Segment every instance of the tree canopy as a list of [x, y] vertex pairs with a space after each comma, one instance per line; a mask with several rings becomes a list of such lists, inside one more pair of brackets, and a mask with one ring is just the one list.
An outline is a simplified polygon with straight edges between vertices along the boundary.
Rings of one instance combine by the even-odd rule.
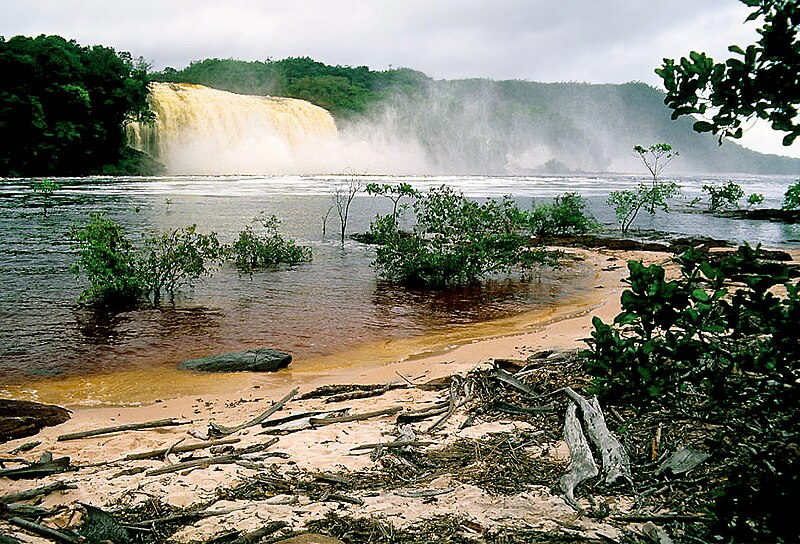
[[797, 35], [800, 30], [800, 4], [795, 0], [740, 0], [746, 5], [755, 8], [746, 21], [762, 20], [762, 26], [757, 30], [760, 36], [756, 43], [743, 48], [737, 45], [730, 45], [728, 50], [736, 55], [721, 63], [716, 63], [704, 53], [692, 52], [678, 62], [672, 59], [664, 59], [664, 65], [655, 71], [663, 80], [667, 93], [665, 102], [673, 111], [672, 118], [693, 114], [707, 117], [694, 123], [694, 129], [699, 132], [712, 132], [722, 137], [740, 138], [743, 134], [743, 122], [755, 118], [767, 120], [774, 130], [784, 132], [783, 144], [789, 147], [800, 134], [798, 119], [798, 106], [800, 102], [800, 42]]
[[0, 112], [0, 176], [81, 175], [97, 173], [116, 173], [124, 153], [124, 124], [132, 119], [140, 119], [149, 117], [147, 66], [142, 60], [135, 61], [130, 54], [99, 45], [84, 47], [58, 36], [41, 35], [35, 38], [17, 36], [7, 40], [0, 36]]
[[209, 59], [193, 62], [181, 71], [170, 67], [151, 75], [156, 81], [195, 83], [242, 94], [275, 95], [303, 99], [325, 108], [338, 117], [347, 117], [363, 113], [369, 106], [378, 102], [393, 92], [412, 92], [420, 90], [430, 78], [419, 72], [405, 68], [376, 71], [364, 66], [353, 67], [328, 65], [307, 57], [290, 57], [282, 60], [246, 61], [231, 59]]

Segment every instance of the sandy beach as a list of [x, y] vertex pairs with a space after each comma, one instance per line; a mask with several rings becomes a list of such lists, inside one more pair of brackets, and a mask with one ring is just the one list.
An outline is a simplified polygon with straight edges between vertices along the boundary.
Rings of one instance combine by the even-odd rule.
[[[565, 351], [583, 346], [595, 315], [609, 322], [618, 311], [627, 258], [634, 257], [649, 262], [664, 262], [666, 254], [575, 250], [595, 274], [585, 295], [547, 315], [523, 315], [502, 322], [485, 324], [458, 338], [440, 337], [421, 350], [410, 344], [386, 348], [392, 354], [407, 348], [402, 356], [373, 365], [363, 353], [347, 354], [347, 360], [322, 361], [316, 366], [270, 374], [203, 377], [209, 387], [190, 395], [168, 396], [171, 373], [149, 377], [160, 381], [158, 398], [135, 405], [86, 406], [58, 387], [37, 396], [38, 400], [60, 404], [72, 410], [72, 418], [64, 424], [43, 430], [36, 436], [3, 444], [4, 457], [22, 457], [32, 462], [48, 451], [56, 458], [69, 457], [71, 465], [80, 469], [33, 480], [0, 479], [0, 496], [59, 481], [71, 487], [36, 498], [39, 506], [59, 513], [42, 523], [65, 527], [74, 525], [81, 502], [110, 510], [150, 499], [183, 508], [201, 504], [214, 513], [184, 527], [170, 538], [176, 542], [202, 542], [225, 530], [248, 531], [270, 520], [283, 520], [291, 530], [302, 531], [306, 523], [334, 510], [339, 515], [376, 516], [399, 527], [436, 514], [462, 514], [483, 528], [523, 525], [540, 531], [559, 530], [595, 538], [615, 536], [617, 528], [579, 513], [546, 485], [529, 486], [519, 493], [501, 496], [443, 474], [419, 488], [411, 482], [388, 491], [353, 492], [354, 500], [326, 499], [290, 492], [252, 501], [220, 499], [220, 489], [231, 489], [266, 472], [287, 475], [332, 473], [353, 475], [376, 467], [375, 448], [352, 450], [361, 445], [398, 441], [398, 433], [407, 433], [432, 448], [445, 446], [462, 439], [483, 439], [496, 433], [537, 433], [527, 422], [474, 419], [465, 426], [466, 413], [457, 410], [439, 429], [428, 431], [433, 419], [405, 426], [396, 424], [397, 414], [415, 411], [446, 401], [448, 391], [417, 387], [443, 377], [462, 375], [501, 359], [521, 361], [541, 350]], [[305, 429], [294, 430], [290, 421], [281, 432], [264, 431], [260, 425], [248, 426], [224, 436], [235, 443], [214, 450], [218, 454], [249, 447], [256, 450], [234, 461], [162, 473], [158, 469], [211, 454], [202, 451], [189, 455], [170, 452], [153, 459], [131, 460], [130, 454], [202, 443], [216, 425], [234, 427], [252, 420], [294, 389], [299, 392], [271, 417], [320, 412], [316, 419], [341, 409], [355, 415], [387, 409], [387, 414], [363, 420], [315, 426], [300, 418], [293, 425], [307, 424]], [[383, 395], [368, 398], [328, 402], [334, 399], [302, 398], [304, 394], [332, 384], [392, 384]], [[172, 418], [179, 424], [154, 429], [119, 432], [71, 440], [58, 440], [69, 433]], [[547, 441], [526, 445], [527, 452], [565, 464], [569, 454], [562, 441]], [[25, 542], [40, 541], [0, 521], [0, 530]], [[17, 448], [34, 440], [41, 443], [24, 453], [10, 454]], [[278, 441], [262, 450], [257, 449], [274, 436]]]

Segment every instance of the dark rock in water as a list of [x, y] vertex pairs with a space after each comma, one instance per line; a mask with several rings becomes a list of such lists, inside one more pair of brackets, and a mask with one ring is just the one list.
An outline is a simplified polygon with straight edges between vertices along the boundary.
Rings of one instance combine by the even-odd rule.
[[38, 403], [30, 401], [18, 401], [6, 399], [0, 399], [0, 442], [36, 435], [44, 427], [53, 426], [63, 423], [70, 419], [70, 412], [64, 408], [57, 406]]
[[234, 352], [189, 360], [182, 362], [177, 367], [181, 369], [208, 372], [235, 372], [239, 371], [258, 372], [274, 372], [289, 365], [292, 359], [291, 355], [285, 352], [266, 348], [257, 349]]

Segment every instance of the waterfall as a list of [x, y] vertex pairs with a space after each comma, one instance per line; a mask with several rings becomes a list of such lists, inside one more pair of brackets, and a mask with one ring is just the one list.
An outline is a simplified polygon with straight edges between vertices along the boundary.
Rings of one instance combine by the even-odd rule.
[[131, 123], [127, 130], [129, 145], [152, 156], [166, 165], [170, 174], [261, 174], [316, 173], [326, 170], [326, 158], [337, 145], [337, 129], [332, 116], [324, 109], [302, 100], [278, 97], [241, 95], [192, 84], [151, 83], [151, 103], [156, 119], [154, 124]]

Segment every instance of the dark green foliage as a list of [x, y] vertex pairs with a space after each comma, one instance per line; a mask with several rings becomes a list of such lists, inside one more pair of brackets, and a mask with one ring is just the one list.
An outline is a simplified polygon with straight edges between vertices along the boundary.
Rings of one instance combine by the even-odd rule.
[[177, 289], [182, 286], [192, 286], [195, 280], [205, 275], [210, 275], [214, 264], [224, 258], [225, 250], [214, 233], [204, 234], [197, 232], [196, 226], [192, 225], [165, 233], [145, 238], [136, 272], [138, 277], [145, 287], [146, 293], [157, 304], [160, 300], [163, 293], [173, 297]]
[[745, 194], [743, 188], [738, 184], [732, 181], [728, 181], [725, 185], [703, 185], [701, 189], [709, 194], [709, 211], [717, 211], [725, 209], [735, 209], [739, 207], [739, 203]]
[[784, 200], [782, 208], [785, 210], [792, 210], [800, 208], [800, 180], [789, 187], [785, 193]]
[[0, 37], [0, 72], [4, 73], [0, 85], [0, 175], [8, 176], [63, 175], [80, 175], [103, 173], [105, 166], [118, 164], [124, 144], [124, 124], [132, 119], [149, 119], [151, 115], [147, 101], [147, 66], [142, 60], [134, 61], [129, 54], [101, 46], [84, 47], [60, 37], [43, 35], [36, 38], [17, 36], [7, 40]]
[[577, 193], [567, 193], [556, 197], [553, 203], [539, 204], [530, 214], [530, 230], [533, 235], [541, 237], [584, 234], [598, 227], [597, 223], [586, 211], [586, 200]]
[[800, 5], [794, 0], [740, 0], [755, 9], [746, 20], [750, 21], [762, 18], [763, 24], [758, 30], [760, 37], [756, 43], [743, 48], [732, 44], [728, 50], [736, 55], [721, 63], [716, 63], [704, 53], [692, 52], [678, 62], [664, 58], [664, 65], [655, 71], [662, 79], [667, 92], [665, 102], [673, 111], [673, 120], [683, 115], [709, 114], [711, 119], [694, 122], [694, 129], [699, 132], [712, 132], [720, 135], [720, 143], [724, 137], [740, 138], [743, 134], [742, 121], [754, 118], [766, 119], [774, 130], [785, 132], [783, 144], [789, 146], [800, 134], [800, 127], [797, 122], [798, 106], [800, 102]]
[[593, 376], [595, 389], [608, 403], [625, 402], [641, 408], [649, 406], [668, 411], [675, 418], [704, 420], [718, 428], [711, 451], [725, 461], [728, 473], [715, 509], [717, 533], [735, 541], [795, 541], [800, 534], [787, 505], [797, 503], [800, 486], [800, 457], [796, 448], [800, 427], [796, 414], [800, 408], [798, 391], [800, 347], [795, 330], [800, 319], [800, 283], [790, 278], [797, 272], [787, 266], [758, 260], [756, 250], [746, 245], [714, 264], [698, 251], [688, 251], [678, 259], [682, 272], [678, 279], [667, 281], [663, 267], [630, 261], [629, 289], [621, 295], [622, 311], [609, 326], [596, 317], [588, 349], [584, 353], [588, 372]]
[[529, 230], [530, 220], [528, 214], [519, 209], [509, 197], [499, 201], [490, 199], [483, 203], [472, 200], [446, 186], [441, 186], [419, 196], [413, 206], [416, 223], [412, 233], [400, 232], [395, 218], [391, 214], [377, 219], [372, 226], [372, 234], [378, 245], [375, 263], [384, 279], [405, 284], [427, 286], [443, 286], [474, 283], [492, 273], [510, 271], [514, 269], [527, 270], [543, 263], [554, 265], [556, 261], [554, 254], [533, 246]]
[[261, 223], [264, 232], [259, 234], [249, 225], [239, 233], [238, 239], [232, 244], [230, 251], [234, 264], [241, 273], [248, 274], [274, 266], [281, 263], [294, 264], [311, 260], [312, 255], [310, 248], [297, 245], [294, 241], [285, 239], [278, 231], [280, 222], [275, 215], [262, 218]]
[[120, 225], [107, 218], [104, 213], [92, 213], [89, 222], [83, 227], [74, 226], [70, 234], [78, 253], [78, 258], [71, 268], [76, 276], [85, 274], [91, 286], [80, 294], [80, 301], [97, 305], [118, 308], [132, 305], [144, 294], [145, 286], [138, 272], [138, 261], [135, 249]]

